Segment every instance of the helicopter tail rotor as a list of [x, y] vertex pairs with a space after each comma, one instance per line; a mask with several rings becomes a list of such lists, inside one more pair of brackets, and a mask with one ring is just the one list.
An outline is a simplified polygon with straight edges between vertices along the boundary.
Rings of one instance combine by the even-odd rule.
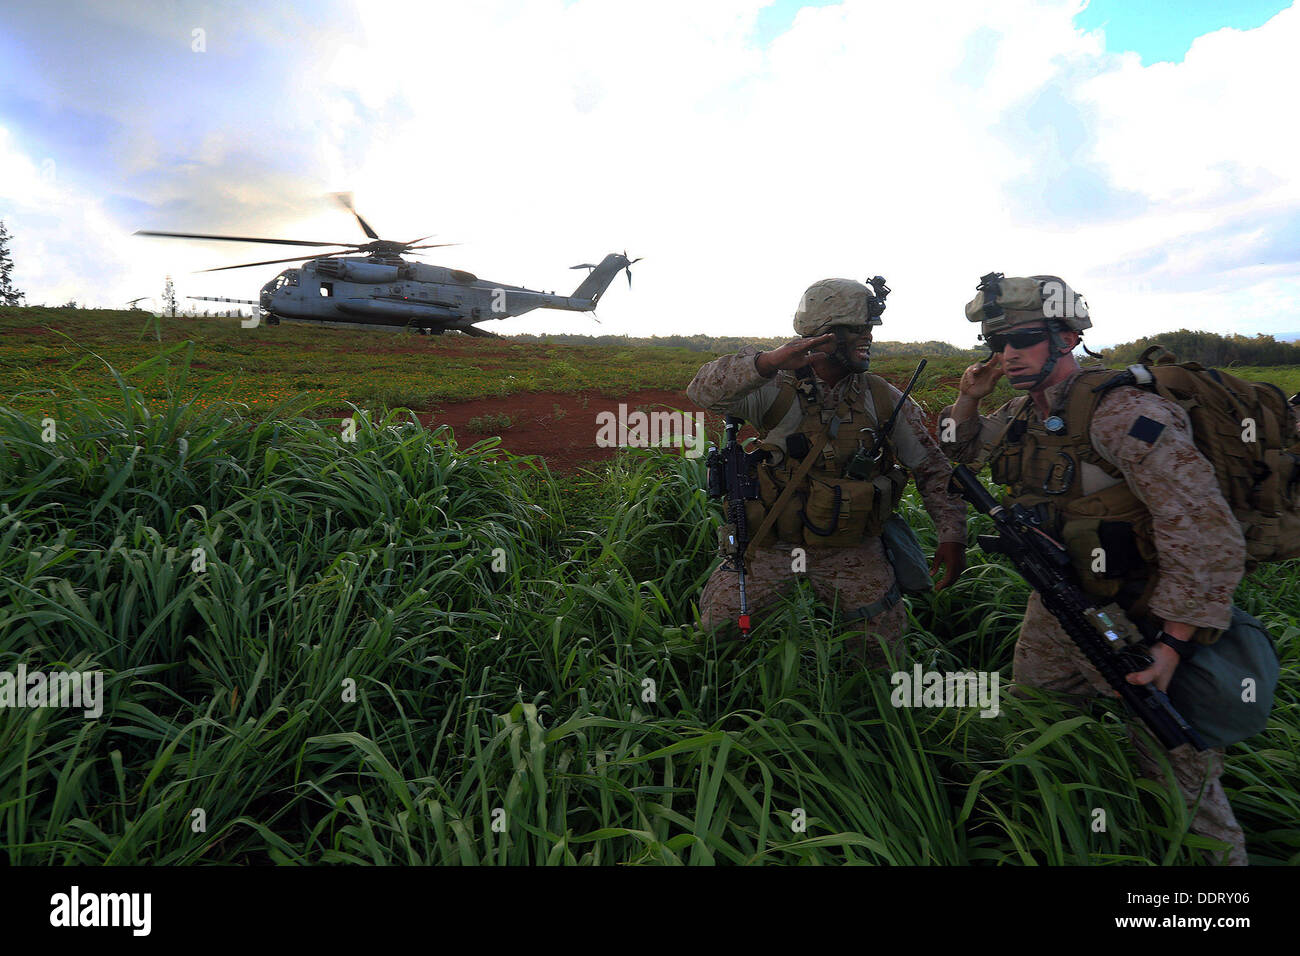
[[630, 270], [630, 266], [640, 261], [645, 257], [639, 257], [635, 259], [629, 259], [626, 249], [623, 254], [623, 258], [625, 261], [624, 270], [627, 277], [629, 288], [631, 287], [632, 281], [632, 275]]

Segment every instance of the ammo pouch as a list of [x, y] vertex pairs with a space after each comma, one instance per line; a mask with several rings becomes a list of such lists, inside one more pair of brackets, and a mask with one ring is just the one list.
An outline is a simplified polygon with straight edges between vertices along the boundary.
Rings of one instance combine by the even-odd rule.
[[905, 594], [917, 594], [932, 591], [933, 584], [923, 550], [912, 529], [901, 516], [894, 514], [885, 521], [881, 537], [886, 556], [893, 567], [899, 589]]
[[816, 477], [809, 477], [807, 494], [799, 513], [803, 543], [807, 548], [851, 547], [862, 543], [864, 539], [878, 536], [897, 505], [908, 477], [902, 469], [896, 468], [889, 473], [868, 481], [839, 478], [828, 480]]
[[1122, 483], [1067, 503], [1061, 514], [1060, 537], [1068, 552], [1080, 585], [1085, 592], [1104, 601], [1116, 601], [1137, 613], [1144, 612], [1144, 606], [1133, 607], [1133, 601], [1143, 594], [1149, 578], [1148, 569], [1156, 565], [1156, 555], [1150, 544], [1152, 537], [1151, 515]]
[[[1281, 666], [1271, 635], [1257, 619], [1234, 606], [1229, 627], [1213, 644], [1200, 645], [1192, 658], [1179, 662], [1168, 690], [1170, 701], [1211, 747], [1223, 747], [1251, 737], [1264, 729], [1272, 707]], [[1247, 691], [1242, 682], [1247, 679], [1253, 682], [1253, 700], [1242, 700]]]

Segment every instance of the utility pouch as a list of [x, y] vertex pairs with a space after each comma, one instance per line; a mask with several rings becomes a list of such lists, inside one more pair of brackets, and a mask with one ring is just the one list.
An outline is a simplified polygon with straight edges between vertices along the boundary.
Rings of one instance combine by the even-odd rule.
[[1090, 595], [1105, 601], [1113, 600], [1122, 587], [1121, 574], [1112, 567], [1112, 556], [1103, 548], [1099, 531], [1101, 522], [1096, 517], [1067, 519], [1063, 527], [1061, 536], [1068, 552], [1081, 588]]
[[1211, 747], [1223, 747], [1251, 737], [1264, 729], [1271, 711], [1280, 672], [1280, 664], [1272, 637], [1260, 621], [1234, 606], [1229, 627], [1214, 643], [1200, 646], [1191, 657], [1178, 664], [1168, 689], [1170, 701]]
[[885, 523], [894, 513], [901, 498], [907, 482], [907, 475], [901, 468], [895, 467], [887, 474], [876, 477], [872, 482], [874, 491], [873, 512], [867, 530], [871, 533], [878, 533]]
[[933, 584], [923, 550], [912, 529], [903, 518], [895, 514], [890, 516], [884, 523], [881, 536], [886, 556], [893, 567], [899, 588], [905, 594], [919, 594], [932, 590]]
[[802, 461], [810, 449], [810, 443], [806, 434], [799, 432], [787, 437], [785, 442], [786, 448], [786, 452], [790, 459], [797, 461]]
[[737, 529], [735, 523], [725, 523], [718, 528], [718, 554], [724, 558], [733, 557], [737, 552]]
[[802, 512], [804, 545], [811, 548], [846, 547], [860, 544], [875, 513], [876, 490], [873, 483], [840, 479], [831, 483], [814, 478], [809, 481], [809, 493]]
[[[759, 499], [746, 502], [746, 513], [751, 533], [756, 533], [762, 526], [767, 515], [780, 498], [782, 486], [777, 484], [773, 467], [761, 463], [756, 470], [760, 495]], [[791, 498], [782, 507], [782, 511], [769, 526], [762, 539], [753, 541], [755, 546], [766, 547], [773, 545], [779, 540], [798, 544], [802, 539], [802, 523], [797, 503]]]

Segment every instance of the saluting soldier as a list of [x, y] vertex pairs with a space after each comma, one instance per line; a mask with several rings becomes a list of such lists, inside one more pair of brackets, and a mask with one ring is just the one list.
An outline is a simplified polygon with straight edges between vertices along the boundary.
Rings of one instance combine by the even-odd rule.
[[[760, 499], [745, 503], [751, 540], [745, 554], [749, 605], [757, 612], [770, 605], [804, 573], [821, 601], [840, 607], [843, 620], [863, 622], [863, 631], [884, 639], [897, 659], [907, 619], [899, 585], [881, 538], [912, 474], [939, 535], [931, 575], [944, 568], [940, 590], [957, 578], [965, 564], [966, 519], [964, 502], [946, 490], [952, 468], [925, 426], [920, 408], [910, 399], [904, 404], [892, 434], [882, 435], [882, 427], [901, 401], [901, 391], [868, 371], [873, 327], [879, 325], [886, 290], [878, 277], [874, 288], [850, 279], [824, 279], [806, 289], [793, 320], [800, 337], [768, 353], [751, 346], [701, 367], [686, 393], [704, 409], [744, 419], [758, 429], [765, 460], [757, 465]], [[708, 580], [699, 603], [702, 622], [709, 629], [735, 620], [740, 603], [738, 575], [719, 566]], [[877, 665], [885, 661], [877, 641], [854, 637], [849, 645]]]
[[[1114, 372], [1083, 370], [1072, 353], [1091, 324], [1083, 298], [1055, 275], [1009, 278], [990, 273], [965, 308], [967, 320], [979, 323], [993, 357], [964, 370], [956, 403], [940, 412], [939, 433], [944, 451], [954, 460], [978, 467], [987, 461], [994, 481], [1009, 488], [1007, 501], [1036, 511], [1045, 530], [1066, 545], [1081, 587], [1093, 596], [1117, 603], [1132, 617], [1148, 616], [1163, 629], [1164, 637], [1150, 648], [1153, 667], [1128, 676], [1129, 682], [1167, 689], [1179, 662], [1229, 626], [1233, 594], [1244, 573], [1245, 545], [1240, 527], [1219, 488], [1212, 466], [1196, 447], [1187, 413], [1177, 403], [1135, 387], [1115, 387], [1094, 396], [1092, 388]], [[1030, 596], [1014, 654], [1014, 681], [1065, 693], [1114, 693], [1033, 592]], [[1222, 787], [1223, 749], [1196, 750], [1186, 743], [1167, 753], [1182, 794], [1196, 809], [1191, 830], [1229, 843], [1228, 863], [1246, 865], [1245, 840]], [[979, 414], [978, 405], [1003, 375], [1020, 395], [987, 417]], [[1132, 734], [1142, 774], [1160, 780], [1160, 770], [1142, 735]]]

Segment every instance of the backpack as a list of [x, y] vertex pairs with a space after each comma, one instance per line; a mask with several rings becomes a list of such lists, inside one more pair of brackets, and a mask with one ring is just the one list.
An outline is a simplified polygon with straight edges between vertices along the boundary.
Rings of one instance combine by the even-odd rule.
[[1080, 389], [1070, 400], [1089, 403], [1088, 421], [1105, 391], [1121, 384], [1150, 390], [1180, 405], [1190, 417], [1196, 447], [1211, 462], [1219, 488], [1241, 527], [1246, 544], [1247, 571], [1259, 563], [1300, 558], [1300, 430], [1295, 397], [1289, 402], [1280, 388], [1270, 383], [1246, 381], [1233, 375], [1192, 362], [1178, 364], [1174, 354], [1157, 345], [1145, 350], [1136, 364], [1093, 389]]

